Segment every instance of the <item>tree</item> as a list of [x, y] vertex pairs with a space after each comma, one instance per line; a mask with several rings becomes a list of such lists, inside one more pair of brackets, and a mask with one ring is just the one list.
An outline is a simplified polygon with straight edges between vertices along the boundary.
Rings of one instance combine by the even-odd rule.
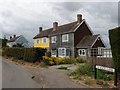
[[8, 40], [4, 38], [5, 39], [0, 39], [0, 44], [3, 46], [1, 47], [6, 47], [7, 46], [7, 42]]
[[112, 53], [113, 59], [114, 68], [117, 70], [118, 74], [119, 75], [117, 75], [120, 80], [120, 27], [119, 27], [117, 28], [116, 28], [109, 30], [109, 36]]

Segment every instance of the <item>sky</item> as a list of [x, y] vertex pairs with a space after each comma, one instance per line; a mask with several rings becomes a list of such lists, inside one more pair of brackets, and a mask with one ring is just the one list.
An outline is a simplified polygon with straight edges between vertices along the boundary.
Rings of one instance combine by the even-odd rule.
[[72, 22], [76, 21], [76, 18], [77, 14], [82, 14], [83, 19], [85, 19], [89, 25], [92, 30], [94, 34], [101, 34], [102, 37], [108, 48], [109, 46], [109, 39], [108, 30], [114, 28], [118, 26], [118, 4], [117, 0], [114, 0], [114, 2], [106, 0], [105, 2], [101, 2], [100, 0], [94, 1], [96, 0], [91, 0], [91, 2], [89, 2], [86, 0], [83, 2], [77, 1], [79, 0], [74, 0], [74, 2], [71, 0], [67, 1], [61, 0], [60, 2], [55, 0], [51, 1], [44, 0], [44, 3], [43, 0], [0, 0], [0, 37], [3, 37], [5, 34], [8, 39], [9, 37], [10, 36], [15, 34], [18, 35], [22, 35], [28, 40], [31, 45], [33, 45], [33, 37], [38, 34], [38, 28], [42, 26], [43, 28], [44, 29], [51, 28], [53, 24], [53, 22], [57, 21], [59, 25], [61, 25]]

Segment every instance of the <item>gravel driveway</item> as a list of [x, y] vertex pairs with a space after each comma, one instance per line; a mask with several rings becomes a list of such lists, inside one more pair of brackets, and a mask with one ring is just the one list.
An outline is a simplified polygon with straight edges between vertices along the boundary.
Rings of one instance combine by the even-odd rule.
[[40, 83], [40, 86], [41, 84], [43, 88], [84, 88], [84, 86], [80, 86], [82, 85], [76, 83], [72, 81], [71, 80], [67, 75], [68, 71], [66, 70], [60, 70], [55, 68], [59, 66], [51, 66], [53, 67], [45, 68], [39, 68], [27, 67], [27, 70], [35, 76], [34, 80], [39, 83]]

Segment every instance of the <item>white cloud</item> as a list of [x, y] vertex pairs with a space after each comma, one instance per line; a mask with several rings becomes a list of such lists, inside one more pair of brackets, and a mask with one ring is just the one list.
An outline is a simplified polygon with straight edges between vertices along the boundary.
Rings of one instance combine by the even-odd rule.
[[118, 3], [99, 3], [95, 2], [93, 3], [89, 2], [85, 3], [81, 2], [70, 2], [53, 2], [42, 2], [38, 0], [15, 0], [3, 0], [1, 1], [0, 2], [0, 19], [1, 17], [0, 26], [1, 30], [3, 30], [3, 34], [10, 35], [16, 34], [19, 35], [23, 35], [32, 43], [33, 43], [33, 39], [32, 39], [38, 32], [38, 27], [42, 25], [44, 29], [52, 27], [52, 23], [55, 21], [58, 21], [60, 25], [71, 22], [76, 20], [76, 16], [78, 13], [82, 13], [83, 17], [84, 18], [85, 18], [88, 23], [93, 30], [93, 32], [102, 34], [102, 36], [103, 36], [105, 41], [108, 43], [108, 39], [109, 38], [105, 38], [105, 36], [107, 37], [108, 35], [108, 30], [117, 26], [118, 24], [117, 4]]

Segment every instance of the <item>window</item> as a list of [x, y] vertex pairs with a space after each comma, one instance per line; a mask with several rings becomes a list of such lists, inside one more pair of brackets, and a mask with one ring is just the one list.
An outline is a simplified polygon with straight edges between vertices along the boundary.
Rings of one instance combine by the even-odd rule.
[[57, 51], [58, 50], [55, 49], [51, 50], [51, 55], [54, 57], [56, 57], [57, 53]]
[[42, 38], [42, 43], [47, 44], [48, 42], [48, 38]]
[[57, 38], [58, 37], [54, 36], [52, 37], [51, 38], [51, 43], [56, 43], [57, 42]]
[[58, 51], [58, 56], [61, 57], [65, 57], [70, 55], [70, 50], [67, 48], [59, 48]]
[[40, 40], [38, 39], [36, 39], [36, 44], [40, 44]]
[[79, 55], [82, 56], [86, 56], [86, 50], [84, 49], [79, 49], [78, 52]]
[[63, 36], [62, 34], [62, 42], [68, 42], [69, 40], [69, 35], [68, 34], [64, 34]]

